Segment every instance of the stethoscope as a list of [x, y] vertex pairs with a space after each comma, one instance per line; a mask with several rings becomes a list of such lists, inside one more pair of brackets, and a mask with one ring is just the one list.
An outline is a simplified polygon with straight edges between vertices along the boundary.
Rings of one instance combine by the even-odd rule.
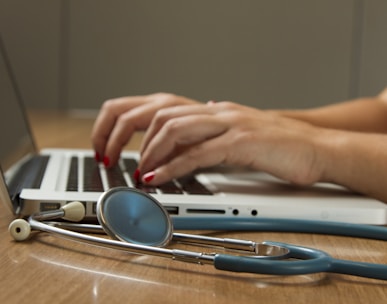
[[[70, 221], [79, 221], [85, 216], [85, 208], [81, 202], [72, 202], [56, 210], [38, 213], [29, 217], [28, 221], [21, 219], [14, 220], [9, 227], [10, 233], [15, 240], [22, 241], [29, 238], [32, 229], [47, 232], [76, 241], [81, 241], [88, 244], [116, 249], [138, 254], [145, 254], [168, 258], [175, 260], [200, 264], [211, 264], [217, 269], [238, 272], [279, 275], [297, 275], [324, 272], [338, 273], [383, 280], [387, 280], [387, 265], [367, 263], [336, 259], [324, 251], [290, 244], [275, 242], [268, 242], [258, 243], [251, 241], [177, 233], [173, 233], [173, 222], [164, 207], [154, 198], [148, 194], [133, 188], [113, 188], [102, 194], [97, 203], [96, 212], [100, 225], [80, 224], [65, 222], [52, 222], [52, 220], [60, 218]], [[196, 229], [206, 228], [236, 230], [253, 230], [296, 231], [346, 235], [387, 240], [386, 228], [373, 226], [294, 220], [264, 220], [262, 225], [259, 224], [260, 220], [209, 220], [197, 219], [195, 225], [185, 228]], [[220, 253], [207, 253], [165, 248], [171, 241], [221, 248], [234, 251], [236, 254]], [[112, 239], [98, 237], [80, 232], [102, 232], [107, 233]], [[182, 228], [184, 224], [177, 222]], [[296, 229], [300, 225], [305, 227]], [[312, 226], [306, 227], [307, 223]]]

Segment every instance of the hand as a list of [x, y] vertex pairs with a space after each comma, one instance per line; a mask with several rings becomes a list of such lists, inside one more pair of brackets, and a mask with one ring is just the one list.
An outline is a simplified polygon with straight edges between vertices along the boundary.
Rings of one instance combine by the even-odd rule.
[[96, 154], [97, 161], [103, 161], [106, 167], [112, 166], [116, 163], [123, 148], [128, 142], [135, 131], [140, 130], [145, 130], [149, 125], [155, 114], [161, 109], [179, 105], [198, 104], [198, 102], [187, 98], [171, 94], [163, 93], [151, 94], [153, 95], [126, 97], [109, 100], [104, 103], [93, 127], [92, 134], [92, 141]]
[[322, 172], [314, 140], [319, 134], [319, 129], [303, 122], [229, 102], [218, 102], [220, 103], [195, 104], [171, 107], [158, 111], [146, 132], [141, 150], [141, 160], [138, 168], [142, 175], [142, 181], [151, 184], [160, 184], [173, 178], [182, 176], [196, 169], [221, 164], [241, 166], [247, 166], [254, 169], [262, 170], [294, 183], [303, 184], [315, 183], [321, 176]]

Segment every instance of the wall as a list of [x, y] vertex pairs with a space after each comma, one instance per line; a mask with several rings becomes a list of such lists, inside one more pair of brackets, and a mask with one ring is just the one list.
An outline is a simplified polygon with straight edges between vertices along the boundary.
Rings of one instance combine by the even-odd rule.
[[221, 100], [227, 99], [262, 108], [301, 108], [321, 105], [362, 95], [375, 94], [384, 87], [387, 77], [387, 45], [384, 37], [387, 30], [387, 2], [382, 0], [294, 0], [290, 1], [278, 0], [210, 0], [183, 1], [179, 0], [111, 0], [48, 0], [44, 1], [0, 0], [0, 26], [10, 52], [23, 95], [29, 107], [97, 109], [105, 99], [117, 96], [166, 91], [178, 93], [205, 101], [210, 99]]
[[379, 91], [387, 85], [387, 5], [387, 1], [383, 0], [370, 0], [365, 2], [364, 6], [362, 42], [361, 47], [361, 54], [359, 62], [359, 95], [369, 95]]
[[61, 19], [61, 2], [57, 0], [39, 0], [35, 1], [15, 0], [0, 0], [0, 31], [2, 36], [23, 96], [27, 105], [31, 107], [43, 108], [47, 107], [54, 108], [60, 107], [59, 99], [60, 85], [59, 81], [60, 75], [60, 63], [59, 59], [62, 54], [60, 49], [61, 43], [60, 27]]

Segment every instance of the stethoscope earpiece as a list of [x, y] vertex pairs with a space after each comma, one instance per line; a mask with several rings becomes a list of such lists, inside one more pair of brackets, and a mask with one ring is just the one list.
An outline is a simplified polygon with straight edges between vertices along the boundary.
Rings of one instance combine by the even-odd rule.
[[[69, 221], [77, 222], [83, 219], [85, 215], [85, 208], [81, 202], [75, 201], [62, 206], [61, 209], [44, 212], [38, 213], [30, 216], [36, 220], [47, 220], [51, 219], [60, 218]], [[12, 237], [17, 241], [22, 241], [27, 240], [31, 233], [31, 226], [30, 222], [23, 219], [16, 219], [10, 223], [8, 230]]]
[[22, 219], [17, 219], [13, 221], [9, 225], [8, 229], [12, 237], [17, 241], [23, 241], [29, 238], [29, 237], [31, 233], [31, 227], [29, 223], [26, 220]]

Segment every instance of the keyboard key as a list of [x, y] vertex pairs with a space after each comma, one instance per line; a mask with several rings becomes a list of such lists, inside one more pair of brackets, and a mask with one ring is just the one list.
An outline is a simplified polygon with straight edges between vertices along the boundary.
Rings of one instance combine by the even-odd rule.
[[[123, 174], [125, 171], [131, 180], [132, 185], [139, 190], [152, 194], [158, 193], [158, 189], [163, 194], [174, 194], [178, 195], [187, 193], [189, 194], [212, 195], [212, 193], [193, 176], [188, 176], [181, 178], [176, 181], [171, 181], [157, 187], [143, 184], [133, 179], [133, 175], [138, 166], [137, 160], [133, 158], [123, 158], [122, 160], [124, 167], [124, 172], [123, 172], [119, 166], [114, 167], [106, 170], [106, 174], [109, 188], [125, 186], [128, 186]], [[89, 157], [84, 159], [84, 191], [90, 191], [94, 192], [99, 191], [104, 192], [100, 172], [100, 168], [93, 158]], [[68, 189], [73, 189], [76, 177], [72, 177], [70, 183], [70, 176], [75, 175], [76, 170], [71, 168], [69, 176], [69, 182]], [[76, 167], [76, 159], [71, 161], [71, 167]]]
[[128, 173], [130, 178], [133, 185], [136, 185], [138, 181], [134, 180], [133, 175], [135, 171], [138, 167], [138, 163], [135, 159], [131, 158], [124, 158], [123, 161], [125, 168]]
[[109, 188], [125, 186], [128, 186], [123, 175], [123, 173], [120, 168], [119, 166], [115, 166], [106, 170], [106, 174], [107, 174]]
[[178, 181], [181, 185], [184, 191], [185, 191], [190, 194], [207, 195], [212, 195], [212, 192], [208, 190], [205, 186], [198, 181], [197, 180], [194, 175], [190, 175], [182, 178], [179, 178]]
[[169, 194], [181, 194], [183, 193], [182, 189], [177, 186], [173, 181], [170, 181], [170, 182], [160, 185], [159, 188], [160, 189], [162, 193]]
[[104, 191], [99, 169], [98, 165], [93, 158], [89, 157], [88, 157], [84, 159], [84, 178], [83, 185], [84, 191], [97, 192], [102, 192]]
[[137, 182], [136, 184], [135, 182], [135, 188], [144, 192], [152, 194], [156, 194], [157, 192], [156, 187], [154, 186], [149, 185], [145, 185], [141, 183]]
[[78, 191], [78, 158], [76, 157], [72, 157], [70, 163], [69, 173], [68, 177], [67, 186], [67, 191]]

